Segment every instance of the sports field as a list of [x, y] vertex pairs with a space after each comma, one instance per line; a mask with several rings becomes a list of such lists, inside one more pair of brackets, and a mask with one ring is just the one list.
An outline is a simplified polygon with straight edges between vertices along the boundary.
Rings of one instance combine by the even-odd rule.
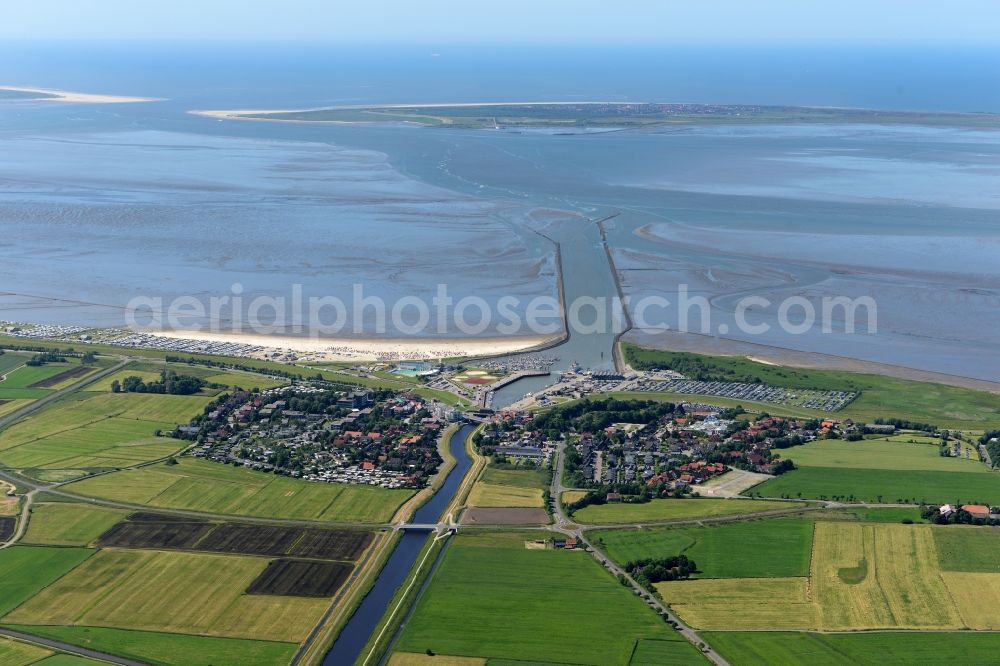
[[780, 518], [767, 520], [738, 522], [702, 527], [627, 529], [594, 531], [587, 536], [597, 542], [611, 558], [621, 564], [644, 558], [658, 558], [683, 554], [694, 560], [698, 566], [697, 578], [743, 578], [808, 576], [813, 536], [813, 521], [799, 518]]
[[763, 579], [741, 578], [660, 583], [656, 587], [682, 617], [698, 628], [742, 630], [790, 629], [837, 630], [868, 629], [915, 629], [954, 630], [966, 628], [984, 629], [1000, 625], [1000, 574], [942, 572], [935, 543], [935, 531], [953, 528], [922, 525], [865, 524], [840, 522], [817, 522], [809, 576]]
[[803, 503], [776, 501], [728, 499], [658, 499], [645, 503], [610, 503], [602, 505], [591, 505], [574, 512], [573, 517], [579, 523], [596, 525], [605, 524], [634, 523], [679, 520], [752, 513], [801, 507]]
[[211, 664], [215, 666], [242, 666], [246, 664], [256, 664], [277, 666], [287, 664], [291, 659], [297, 647], [295, 643], [211, 637], [94, 627], [23, 625], [8, 625], [15, 630], [153, 664], [184, 666], [195, 663]]
[[98, 537], [116, 523], [125, 518], [127, 511], [117, 509], [64, 502], [37, 504], [33, 506], [24, 542], [32, 544], [85, 546], [91, 544]]
[[512, 534], [461, 534], [455, 537], [429, 586], [421, 598], [396, 647], [401, 652], [422, 653], [429, 648], [438, 654], [538, 662], [607, 665], [628, 665], [638, 638], [676, 642], [677, 653], [685, 656], [681, 663], [701, 663], [701, 655], [627, 589], [623, 587], [586, 553], [556, 550], [527, 550], [523, 542], [538, 535]]
[[891, 666], [909, 666], [913, 664], [982, 664], [994, 662], [1000, 647], [1000, 633], [950, 633], [876, 632], [823, 634], [799, 632], [704, 632], [703, 637], [732, 664], [768, 664], [776, 666], [798, 666], [805, 663], [814, 666], [842, 666], [846, 664], [883, 664]]
[[139, 505], [226, 514], [348, 522], [377, 523], [387, 522], [401, 504], [414, 494], [412, 490], [392, 490], [363, 485], [313, 483], [196, 459], [181, 458], [178, 465], [161, 464], [89, 478], [66, 486], [65, 490], [79, 494]]
[[119, 550], [102, 550], [3, 618], [6, 623], [89, 626], [250, 638], [279, 641], [302, 641], [330, 603], [328, 599], [248, 595], [243, 593], [268, 565], [267, 558], [178, 552]]

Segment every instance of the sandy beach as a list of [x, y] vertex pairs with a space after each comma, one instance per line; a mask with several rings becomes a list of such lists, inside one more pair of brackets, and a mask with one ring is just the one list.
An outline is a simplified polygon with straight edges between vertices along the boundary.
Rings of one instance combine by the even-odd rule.
[[266, 357], [271, 354], [292, 352], [306, 356], [313, 360], [337, 361], [402, 360], [434, 359], [448, 357], [464, 357], [493, 356], [528, 350], [543, 346], [558, 338], [550, 336], [522, 336], [454, 339], [446, 338], [423, 339], [415, 338], [318, 338], [271, 335], [249, 333], [245, 334], [181, 331], [161, 332], [143, 331], [148, 333], [167, 338], [253, 345], [266, 348], [257, 356]]
[[26, 97], [16, 101], [43, 101], [94, 104], [135, 103], [159, 101], [163, 98], [120, 96], [73, 92], [50, 89], [6, 86], [0, 86], [0, 90], [39, 94], [37, 98]]

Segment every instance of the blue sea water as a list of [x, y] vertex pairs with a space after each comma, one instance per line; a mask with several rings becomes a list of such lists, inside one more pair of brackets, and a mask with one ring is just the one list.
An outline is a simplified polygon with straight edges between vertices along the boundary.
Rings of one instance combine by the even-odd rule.
[[[683, 283], [706, 297], [726, 324], [738, 297], [751, 290], [767, 296], [871, 295], [880, 302], [877, 336], [785, 335], [777, 331], [756, 342], [988, 379], [1000, 378], [1000, 134], [994, 131], [934, 127], [841, 126], [672, 128], [573, 136], [464, 130], [226, 122], [187, 114], [192, 109], [306, 107], [343, 104], [503, 101], [644, 101], [865, 107], [1000, 113], [1000, 48], [749, 47], [565, 48], [461, 46], [335, 47], [306, 44], [106, 44], [13, 42], [0, 45], [0, 84], [166, 98], [154, 103], [122, 105], [0, 104], [0, 319], [118, 324], [121, 304], [137, 295], [225, 294], [236, 281], [251, 294], [285, 293], [296, 282], [310, 293], [346, 296], [355, 281], [386, 297], [429, 296], [442, 281], [457, 295], [530, 297], [554, 292], [553, 244], [536, 232], [560, 234], [577, 253], [571, 278], [577, 292], [605, 295], [614, 284], [596, 267], [604, 253], [589, 230], [539, 221], [538, 209], [568, 211], [587, 219], [618, 212], [607, 233], [627, 295], [671, 294]], [[595, 366], [603, 362], [595, 348], [575, 348], [571, 359]]]

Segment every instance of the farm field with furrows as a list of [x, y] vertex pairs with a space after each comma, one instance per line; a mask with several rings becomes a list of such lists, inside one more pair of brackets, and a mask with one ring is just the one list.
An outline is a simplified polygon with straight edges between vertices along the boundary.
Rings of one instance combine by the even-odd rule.
[[[216, 664], [286, 664], [353, 571], [354, 563], [373, 540], [371, 531], [275, 526], [212, 521], [141, 511], [133, 512], [66, 501], [37, 503], [24, 541], [63, 547], [19, 546], [0, 552], [0, 624], [23, 632], [157, 664], [211, 663]], [[90, 544], [97, 549], [64, 547]]]
[[127, 511], [118, 509], [67, 502], [55, 502], [34, 504], [24, 542], [31, 544], [69, 546], [88, 546], [114, 525], [125, 518]]
[[303, 639], [329, 604], [327, 599], [254, 595], [243, 592], [267, 569], [268, 560], [263, 558], [199, 553], [122, 550], [102, 550], [2, 618], [3, 623], [24, 624], [94, 626], [298, 642]]
[[186, 550], [246, 555], [303, 557], [315, 559], [356, 561], [372, 541], [372, 533], [362, 530], [307, 528], [226, 522], [222, 523], [169, 517], [165, 519], [149, 514], [134, 514], [127, 519], [112, 525], [95, 540], [96, 545], [107, 548]]
[[963, 632], [944, 633], [884, 632], [835, 633], [829, 634], [798, 632], [754, 632], [703, 632], [703, 636], [734, 666], [767, 663], [776, 666], [797, 666], [803, 664], [814, 666], [841, 666], [846, 663], [897, 666], [909, 666], [913, 664], [983, 664], [993, 662], [1000, 647], [1000, 634]]
[[[940, 562], [941, 544], [953, 549], [956, 532], [972, 533], [972, 529], [947, 526], [876, 524], [817, 521], [808, 577], [758, 578], [735, 578], [658, 583], [656, 588], [684, 619], [696, 627], [715, 630], [797, 629], [834, 631], [872, 629], [918, 629], [931, 630], [988, 629], [1000, 626], [1000, 618], [994, 610], [1000, 600], [1000, 574], [950, 571]], [[996, 557], [988, 549], [979, 548], [979, 566], [988, 567]]]
[[89, 469], [119, 468], [169, 456], [183, 447], [183, 442], [167, 437], [155, 437], [156, 431], [169, 432], [179, 423], [185, 423], [208, 403], [208, 398], [193, 396], [150, 395], [142, 394], [78, 394], [52, 404], [0, 432], [0, 463], [10, 468], [26, 470]]
[[66, 486], [65, 490], [88, 496], [139, 505], [224, 514], [341, 522], [382, 523], [389, 521], [401, 504], [414, 494], [413, 490], [391, 489], [360, 485], [313, 483], [241, 468], [183, 457], [176, 465], [155, 465], [133, 470], [126, 470], [82, 480]]
[[81, 548], [54, 548], [31, 546], [17, 546], [0, 551], [0, 616], [15, 608], [52, 583], [94, 554], [93, 550]]

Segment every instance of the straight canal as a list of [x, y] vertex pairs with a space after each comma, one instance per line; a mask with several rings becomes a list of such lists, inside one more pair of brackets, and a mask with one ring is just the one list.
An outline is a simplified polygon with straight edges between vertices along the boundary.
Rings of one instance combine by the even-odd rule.
[[[434, 537], [434, 533], [407, 531], [403, 535], [380, 573], [374, 585], [340, 634], [323, 661], [324, 666], [349, 666], [357, 660], [369, 638], [386, 612], [395, 593], [406, 579], [426, 541]], [[443, 485], [413, 516], [411, 523], [438, 523], [473, 463], [465, 448], [465, 442], [476, 426], [472, 424], [463, 425], [451, 438], [449, 448], [457, 463], [447, 476]]]

